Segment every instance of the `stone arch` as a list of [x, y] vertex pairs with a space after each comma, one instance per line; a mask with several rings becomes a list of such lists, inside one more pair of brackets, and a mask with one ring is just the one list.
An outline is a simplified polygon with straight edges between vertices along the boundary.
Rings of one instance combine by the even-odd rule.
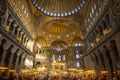
[[119, 54], [117, 46], [115, 41], [113, 40], [111, 40], [110, 43], [110, 48], [113, 53], [113, 56], [116, 58], [114, 59], [119, 59]]
[[8, 67], [10, 59], [11, 53], [12, 55], [11, 50], [14, 46], [15, 45], [11, 45], [8, 49], [6, 54], [5, 61], [5, 67]]
[[23, 51], [19, 57], [18, 65], [19, 64], [20, 65], [22, 59], [22, 55], [25, 53]]
[[105, 61], [102, 53], [98, 48], [98, 53], [100, 54], [98, 54], [100, 58], [100, 60], [102, 64], [102, 68], [105, 69]]
[[107, 25], [105, 21], [103, 20], [102, 19], [101, 23], [103, 27], [103, 29], [107, 29]]
[[3, 50], [3, 44], [4, 46], [7, 42], [4, 38], [1, 42], [0, 49], [0, 61], [1, 61], [4, 48]]
[[36, 52], [38, 51], [38, 46], [41, 47], [47, 47], [47, 42], [45, 38], [40, 36], [38, 37], [37, 37], [33, 46], [33, 51]]
[[75, 46], [76, 43], [82, 43], [82, 39], [79, 35], [78, 37], [75, 37], [72, 41], [71, 45], [74, 46]]
[[110, 20], [109, 14], [106, 14], [105, 17], [106, 22], [108, 27], [111, 28], [112, 26], [111, 27], [110, 23], [111, 25]]
[[98, 25], [98, 29], [101, 37], [102, 35], [103, 37], [102, 26], [101, 25]]
[[1, 43], [1, 47], [2, 46], [7, 43], [7, 40], [5, 39], [3, 39]]
[[94, 60], [92, 55], [90, 55], [90, 58], [92, 62], [94, 65], [95, 67], [96, 64]]
[[93, 61], [94, 67], [95, 70], [97, 75], [99, 75], [99, 66], [98, 62], [97, 57], [95, 54], [95, 51], [91, 56], [91, 60]]
[[17, 54], [19, 50], [20, 49], [17, 49], [13, 57], [12, 64], [11, 68], [14, 69], [15, 69], [15, 65], [17, 58]]
[[105, 57], [106, 55], [106, 58], [108, 66], [107, 66], [109, 70], [110, 76], [111, 79], [113, 77], [113, 73], [114, 71], [112, 58], [110, 52], [111, 51], [107, 48], [108, 47], [104, 45], [103, 47], [104, 51], [105, 56], [104, 54]]
[[99, 61], [95, 52], [94, 51], [93, 55], [97, 65], [99, 65]]

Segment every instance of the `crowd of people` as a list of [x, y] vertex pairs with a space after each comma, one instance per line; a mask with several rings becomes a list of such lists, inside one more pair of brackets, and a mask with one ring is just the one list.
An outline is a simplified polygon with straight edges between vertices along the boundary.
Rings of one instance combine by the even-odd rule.
[[[110, 80], [106, 78], [108, 77], [104, 76], [100, 77], [102, 78], [89, 76], [86, 77], [85, 75], [79, 76], [72, 76], [70, 75], [64, 76], [58, 75], [60, 76], [50, 76], [46, 75], [44, 76], [36, 75], [38, 76], [34, 75], [26, 75], [24, 74], [21, 75], [19, 74], [20, 75], [16, 74], [13, 73], [8, 75], [6, 72], [1, 72], [0, 76], [0, 80]], [[118, 80], [119, 80], [119, 79], [118, 78]]]

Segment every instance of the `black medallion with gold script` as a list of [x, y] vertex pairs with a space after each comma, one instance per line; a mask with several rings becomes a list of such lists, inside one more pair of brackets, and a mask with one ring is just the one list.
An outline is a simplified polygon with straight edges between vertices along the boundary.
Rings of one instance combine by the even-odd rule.
[[112, 3], [111, 7], [113, 15], [117, 17], [120, 16], [120, 0], [112, 0], [111, 5]]
[[7, 8], [7, 4], [6, 0], [0, 0], [0, 17], [4, 16], [6, 14]]

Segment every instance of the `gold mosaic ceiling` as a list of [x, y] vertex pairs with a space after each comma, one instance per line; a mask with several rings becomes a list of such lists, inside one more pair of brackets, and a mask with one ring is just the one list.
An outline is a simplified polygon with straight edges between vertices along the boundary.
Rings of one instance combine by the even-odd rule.
[[[15, 0], [10, 0], [11, 5], [13, 6], [16, 12], [20, 18], [22, 18], [24, 24], [25, 24], [29, 27], [25, 27], [30, 31], [28, 32], [33, 33], [33, 36], [36, 41], [37, 41], [38, 37], [42, 37], [46, 40], [47, 44], [47, 46], [49, 46], [53, 43], [52, 42], [59, 40], [65, 41], [66, 43], [70, 45], [72, 44], [72, 40], [77, 37], [83, 38], [86, 32], [85, 20], [89, 6], [85, 6], [88, 5], [88, 0], [18, 0], [18, 2], [14, 1]], [[25, 13], [23, 14], [22, 15], [21, 13], [22, 10]], [[28, 21], [29, 19], [29, 21], [27, 24], [24, 22]], [[24, 16], [24, 14], [26, 15], [28, 16], [26, 17]], [[29, 26], [30, 24], [30, 28]], [[17, 11], [18, 10], [20, 11]], [[29, 30], [30, 29], [32, 30]]]
[[41, 12], [45, 14], [46, 15], [54, 17], [62, 17], [69, 16], [76, 13], [82, 9], [87, 1], [88, 0], [31, 0], [33, 5]]
[[46, 30], [55, 34], [63, 34], [67, 33], [71, 31], [75, 25], [69, 22], [70, 21], [58, 20], [53, 20], [55, 21], [50, 21], [49, 25], [46, 27]]
[[58, 19], [60, 20], [55, 20], [47, 22], [43, 28], [43, 31], [44, 29], [47, 33], [55, 35], [67, 35], [68, 33], [68, 36], [71, 32], [75, 32], [80, 33], [78, 30], [78, 25], [73, 23], [73, 22], [66, 20], [62, 20]]

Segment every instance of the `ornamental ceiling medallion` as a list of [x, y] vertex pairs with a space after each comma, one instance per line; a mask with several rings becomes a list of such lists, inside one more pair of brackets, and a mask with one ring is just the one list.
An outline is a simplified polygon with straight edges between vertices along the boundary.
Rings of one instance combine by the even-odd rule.
[[6, 14], [7, 8], [7, 4], [6, 0], [0, 0], [0, 17], [2, 17]]

